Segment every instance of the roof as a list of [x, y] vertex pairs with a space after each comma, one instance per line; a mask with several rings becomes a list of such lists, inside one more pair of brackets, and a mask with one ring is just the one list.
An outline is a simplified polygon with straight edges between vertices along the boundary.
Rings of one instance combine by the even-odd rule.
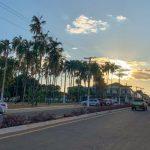
[[106, 86], [108, 87], [117, 86], [118, 87], [127, 88], [131, 88], [132, 86], [123, 85], [119, 83], [116, 82], [108, 85]]

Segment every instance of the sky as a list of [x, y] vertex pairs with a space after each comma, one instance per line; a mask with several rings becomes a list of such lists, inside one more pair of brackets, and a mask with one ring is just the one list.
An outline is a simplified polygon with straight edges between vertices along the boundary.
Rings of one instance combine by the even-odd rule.
[[[100, 58], [96, 61], [102, 61], [107, 60], [119, 63], [124, 64], [123, 67], [130, 69], [128, 77], [123, 83], [127, 82], [131, 85], [140, 87], [144, 87], [144, 91], [150, 94], [150, 52], [149, 54], [150, 46], [149, 42], [150, 36], [150, 10], [149, 8], [150, 4], [150, 0], [6, 0], [4, 1], [0, 0], [0, 39], [11, 39], [15, 36], [20, 35], [26, 38], [31, 38], [31, 35], [29, 31], [29, 26], [31, 19], [33, 15], [42, 16], [48, 22], [45, 26], [45, 31], [49, 30], [51, 35], [61, 41], [63, 45], [65, 51], [65, 55], [70, 59], [83, 59], [84, 57], [95, 56]], [[12, 12], [9, 8], [4, 6], [4, 4], [16, 10], [18, 12]]]

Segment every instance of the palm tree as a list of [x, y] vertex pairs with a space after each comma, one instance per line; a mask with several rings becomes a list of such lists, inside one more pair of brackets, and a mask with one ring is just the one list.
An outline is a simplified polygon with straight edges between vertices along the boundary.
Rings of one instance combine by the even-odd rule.
[[[45, 71], [46, 71], [47, 75], [49, 75], [53, 85], [53, 87], [56, 86], [57, 82], [57, 79], [60, 74], [61, 73], [62, 73], [64, 63], [64, 59], [62, 53], [63, 51], [62, 44], [56, 40], [54, 40], [50, 37], [48, 37], [47, 40], [46, 51], [46, 55], [44, 61], [45, 61], [44, 66]], [[54, 92], [53, 90], [53, 98], [55, 97]]]
[[115, 64], [116, 63], [111, 63], [110, 67], [111, 79], [111, 83], [112, 85], [113, 74], [121, 67]]
[[33, 16], [31, 21], [32, 23], [30, 24], [30, 28], [31, 34], [32, 32], [35, 36], [34, 37], [36, 40], [40, 34], [41, 35], [43, 29], [42, 26], [47, 22], [45, 21], [44, 21], [42, 16], [38, 17], [37, 16]]
[[5, 82], [7, 68], [7, 64], [8, 58], [9, 55], [12, 50], [10, 43], [10, 41], [6, 39], [7, 40], [4, 40], [0, 41], [0, 54], [4, 57], [5, 61], [4, 71], [3, 75], [3, 79], [1, 93], [1, 101], [4, 101], [4, 96]]
[[31, 46], [30, 42], [25, 39], [23, 39], [23, 38], [19, 36], [20, 37], [15, 37], [12, 42], [12, 47], [16, 53], [17, 58], [18, 58], [19, 64], [18, 68], [19, 66], [18, 74], [19, 76], [19, 72], [20, 73], [24, 74], [24, 79], [23, 83], [24, 83], [23, 101], [23, 103], [25, 98], [26, 92], [26, 90], [27, 78], [29, 74], [29, 69], [33, 63], [30, 62], [34, 62], [32, 60], [31, 54], [30, 56], [31, 51], [30, 50]]
[[40, 81], [42, 68], [42, 61], [44, 56], [46, 52], [47, 41], [46, 40], [48, 36], [48, 33], [44, 34], [46, 33], [43, 33], [43, 25], [47, 22], [45, 21], [44, 21], [42, 16], [38, 17], [37, 16], [33, 16], [31, 21], [30, 28], [31, 33], [33, 33], [33, 35], [34, 41], [32, 41], [33, 51], [35, 52], [36, 56], [36, 66], [37, 64], [36, 68], [38, 69], [39, 78], [38, 76], [38, 81]]
[[119, 71], [117, 70], [121, 67], [115, 64], [116, 63], [111, 63], [110, 67], [111, 79], [111, 98], [112, 96], [112, 88], [113, 74], [117, 71]]
[[[43, 25], [47, 22], [45, 21], [44, 21], [42, 16], [38, 17], [37, 16], [33, 16], [31, 22], [30, 26], [30, 30], [33, 35], [33, 39], [35, 39], [31, 42], [32, 46], [32, 50], [34, 55], [35, 60], [35, 64], [34, 68], [36, 69], [35, 78], [36, 80], [37, 78], [39, 83], [41, 78], [41, 83], [42, 81], [41, 74], [42, 72], [42, 64], [45, 54], [46, 54], [47, 44], [48, 33], [43, 33]], [[38, 89], [38, 84], [37, 87], [34, 88], [33, 95], [33, 99], [35, 99], [35, 93], [36, 93]], [[37, 105], [37, 102], [36, 103]]]
[[64, 75], [64, 89], [63, 94], [64, 92], [63, 99], [63, 103], [67, 102], [66, 101], [66, 85], [67, 79], [66, 81], [67, 77], [67, 71], [69, 64], [69, 62], [67, 61], [65, 61], [63, 69]]
[[101, 67], [103, 68], [103, 72], [106, 74], [107, 80], [107, 85], [109, 81], [109, 77], [111, 69], [111, 63], [109, 62], [105, 62], [105, 64]]
[[127, 74], [123, 72], [127, 70], [125, 70], [120, 68], [116, 74], [116, 76], [118, 76], [119, 87], [119, 91], [118, 95], [119, 99], [119, 103], [120, 105], [120, 101], [121, 91], [121, 85], [120, 81], [121, 83], [121, 78], [122, 78], [127, 75]]

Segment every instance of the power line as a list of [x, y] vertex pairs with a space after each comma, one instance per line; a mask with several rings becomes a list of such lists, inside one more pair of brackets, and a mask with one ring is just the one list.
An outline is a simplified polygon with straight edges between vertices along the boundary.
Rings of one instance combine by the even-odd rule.
[[20, 19], [21, 19], [25, 22], [28, 22], [28, 19], [22, 14], [18, 11], [13, 8], [12, 8], [9, 6], [0, 1], [0, 7], [7, 11], [13, 15], [14, 15]]
[[3, 20], [8, 23], [17, 27], [21, 29], [26, 30], [26, 29], [19, 25], [5, 18], [0, 16], [0, 19]]
[[[14, 15], [20, 19], [26, 22], [27, 21], [28, 23], [28, 19], [25, 17], [27, 16], [25, 16], [21, 13], [13, 8], [12, 8], [6, 4], [0, 1], [0, 7], [4, 9], [13, 15]], [[4, 20], [4, 21], [9, 23], [24, 30], [26, 30], [26, 29], [15, 23], [5, 18], [0, 16], [0, 19]], [[71, 45], [69, 46], [74, 47], [74, 45], [67, 41], [63, 41], [66, 43], [68, 44], [66, 45]], [[75, 54], [75, 52], [73, 51], [70, 52]], [[57, 32], [56, 34], [58, 35]]]

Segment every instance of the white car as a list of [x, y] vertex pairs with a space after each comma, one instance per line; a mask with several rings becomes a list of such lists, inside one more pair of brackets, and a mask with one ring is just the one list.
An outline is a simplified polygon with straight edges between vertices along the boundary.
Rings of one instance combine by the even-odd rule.
[[6, 113], [8, 108], [8, 106], [6, 102], [0, 102], [0, 114]]
[[[99, 100], [95, 99], [90, 99], [89, 102], [89, 106], [99, 106], [100, 104]], [[87, 106], [88, 101], [86, 100], [87, 101], [83, 101], [82, 100], [81, 105]]]

